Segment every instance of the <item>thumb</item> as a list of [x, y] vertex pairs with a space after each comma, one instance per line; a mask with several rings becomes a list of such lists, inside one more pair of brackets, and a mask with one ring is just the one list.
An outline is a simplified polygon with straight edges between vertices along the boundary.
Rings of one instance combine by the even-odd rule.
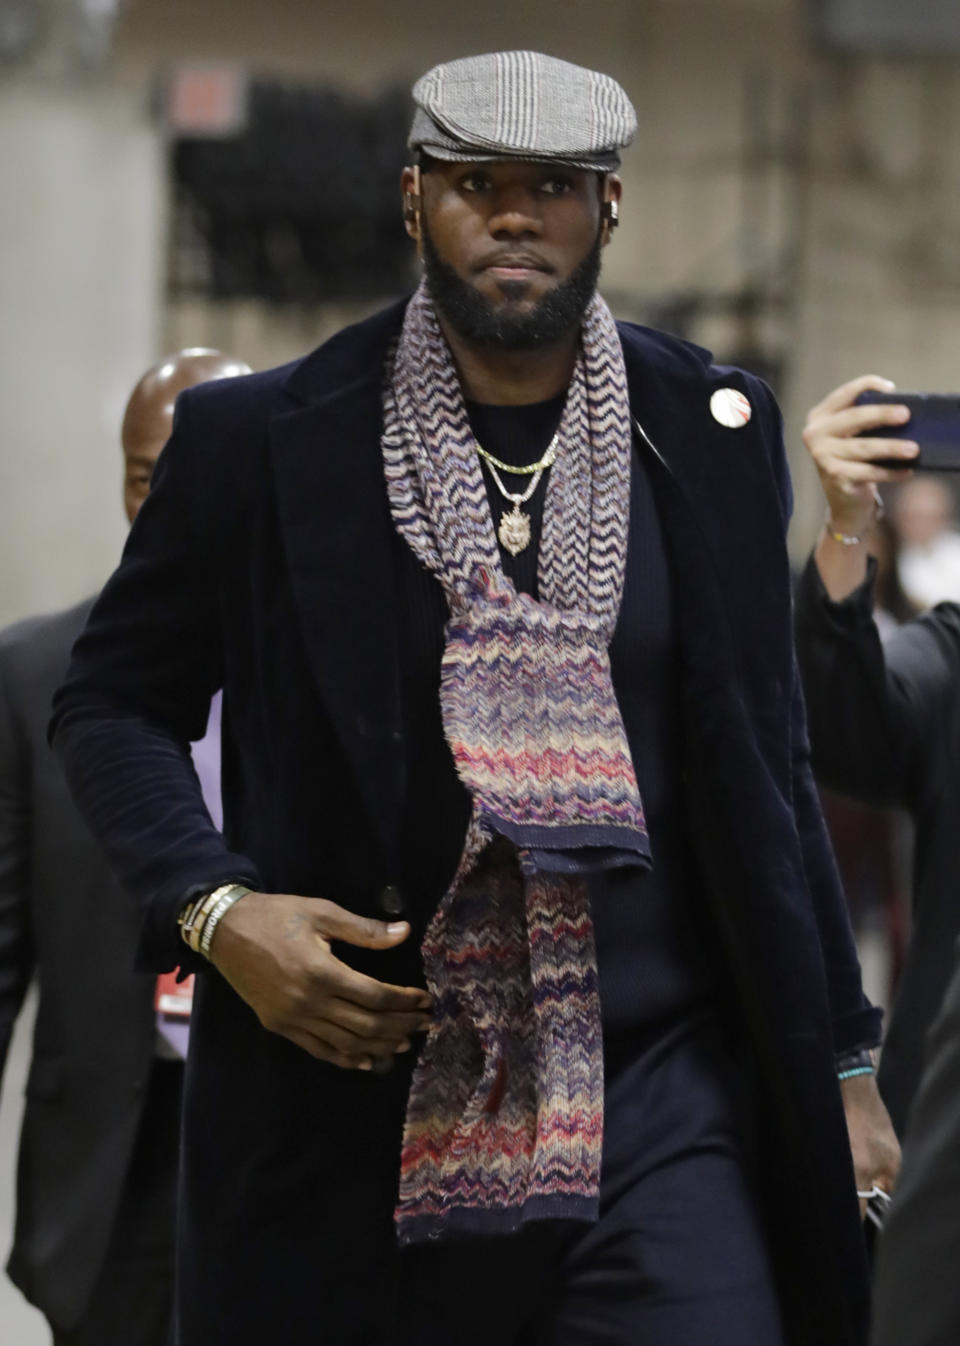
[[405, 941], [410, 933], [410, 924], [405, 921], [388, 923], [359, 915], [326, 900], [318, 899], [313, 917], [313, 923], [316, 930], [329, 940], [336, 940], [356, 946], [377, 949], [391, 948]]

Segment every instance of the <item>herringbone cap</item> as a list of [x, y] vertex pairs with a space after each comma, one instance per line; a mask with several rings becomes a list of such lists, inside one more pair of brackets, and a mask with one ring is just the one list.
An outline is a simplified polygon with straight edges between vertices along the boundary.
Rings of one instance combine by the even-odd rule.
[[623, 88], [609, 76], [537, 52], [519, 51], [479, 55], [436, 66], [419, 79], [412, 90], [416, 111], [407, 145], [440, 160], [467, 162], [507, 159], [551, 162], [598, 172], [614, 171], [620, 164], [619, 150], [630, 143], [638, 129], [635, 110]]

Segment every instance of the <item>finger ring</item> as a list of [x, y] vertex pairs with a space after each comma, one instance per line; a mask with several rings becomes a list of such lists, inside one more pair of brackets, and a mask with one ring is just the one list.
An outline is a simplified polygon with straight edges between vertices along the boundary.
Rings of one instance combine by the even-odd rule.
[[877, 1198], [886, 1203], [891, 1200], [890, 1194], [876, 1184], [867, 1190], [857, 1190], [856, 1194], [859, 1199], [866, 1200]]

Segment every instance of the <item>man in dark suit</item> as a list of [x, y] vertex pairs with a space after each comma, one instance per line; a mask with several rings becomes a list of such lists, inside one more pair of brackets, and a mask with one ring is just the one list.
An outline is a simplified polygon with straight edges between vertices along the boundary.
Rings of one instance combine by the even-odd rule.
[[[418, 83], [403, 213], [427, 268], [419, 291], [287, 368], [181, 397], [173, 435], [120, 567], [93, 612], [56, 705], [52, 731], [77, 797], [142, 909], [142, 956], [160, 969], [182, 961], [199, 970], [186, 1091], [178, 1301], [179, 1346], [315, 1346], [625, 1342], [854, 1346], [865, 1334], [866, 1273], [845, 1109], [863, 1181], [895, 1166], [895, 1146], [867, 1064], [880, 1017], [864, 998], [846, 913], [812, 785], [792, 645], [785, 529], [791, 503], [777, 410], [764, 385], [682, 342], [613, 320], [595, 289], [601, 251], [618, 219], [618, 151], [633, 135], [634, 109], [612, 79], [532, 53], [498, 53], [437, 68]], [[212, 689], [224, 686], [224, 836], [210, 827], [186, 757]]]
[[[0, 1060], [5, 1059], [13, 1026], [32, 976], [37, 978], [39, 1001], [20, 1146], [16, 1232], [8, 1269], [13, 1281], [48, 1318], [58, 1346], [127, 1346], [166, 1343], [172, 1303], [174, 1206], [183, 1057], [159, 1039], [154, 1003], [155, 974], [134, 968], [138, 924], [99, 847], [73, 806], [62, 773], [45, 740], [50, 702], [92, 606], [92, 599], [61, 613], [20, 622], [0, 634]], [[168, 436], [177, 392], [198, 382], [250, 371], [215, 351], [191, 350], [171, 358], [147, 373], [130, 396], [122, 429], [125, 510], [131, 523], [148, 491], [153, 467]]]
[[960, 962], [954, 942], [954, 972], [927, 1038], [926, 1064], [916, 1094], [904, 1147], [902, 1177], [880, 1244], [876, 1266], [873, 1346], [952, 1346], [960, 1337], [960, 1288], [955, 1273], [960, 1247], [960, 986]]

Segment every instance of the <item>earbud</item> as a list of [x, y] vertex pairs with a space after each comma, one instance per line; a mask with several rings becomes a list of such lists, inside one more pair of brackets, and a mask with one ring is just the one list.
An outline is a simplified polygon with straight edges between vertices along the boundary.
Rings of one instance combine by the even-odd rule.
[[618, 202], [614, 200], [610, 200], [603, 203], [602, 212], [602, 216], [608, 227], [611, 231], [619, 225], [619, 209]]

